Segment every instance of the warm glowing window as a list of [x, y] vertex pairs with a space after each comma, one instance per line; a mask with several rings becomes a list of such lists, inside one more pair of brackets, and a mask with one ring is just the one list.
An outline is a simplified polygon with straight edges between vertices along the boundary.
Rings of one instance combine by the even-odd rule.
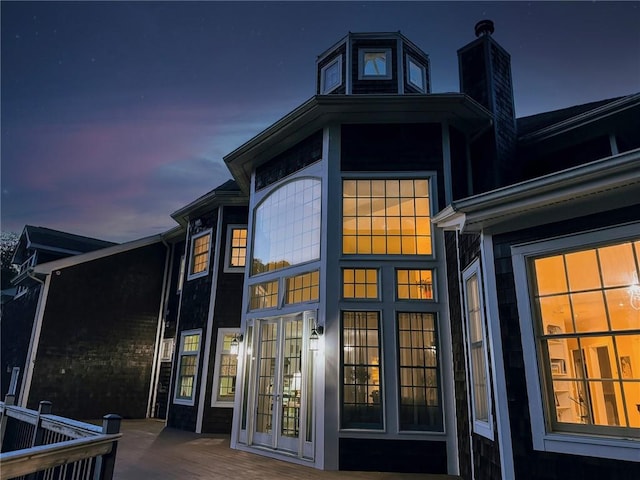
[[358, 180], [343, 180], [343, 254], [383, 254], [428, 255], [432, 254], [429, 192], [427, 179]]
[[343, 268], [343, 298], [348, 299], [378, 299], [378, 269], [349, 268]]
[[201, 334], [201, 330], [182, 331], [181, 337], [175, 396], [175, 403], [185, 404], [190, 405], [194, 404], [200, 346]]
[[433, 274], [432, 270], [417, 270], [397, 269], [397, 299], [424, 300], [434, 300], [433, 287]]
[[638, 282], [640, 251], [640, 241], [628, 241], [620, 243], [536, 258], [530, 263], [535, 280], [534, 297], [538, 321], [537, 330], [537, 341], [544, 358], [544, 367], [547, 384], [546, 408], [554, 430], [612, 434], [617, 431], [626, 436], [640, 436], [640, 332], [640, 288]]
[[247, 227], [229, 227], [227, 248], [228, 252], [226, 266], [231, 269], [235, 268], [242, 269], [244, 268], [246, 261], [247, 239]]
[[278, 307], [278, 280], [273, 281], [252, 285], [250, 288], [251, 293], [250, 300], [250, 310]]
[[213, 404], [220, 406], [232, 406], [235, 396], [237, 368], [237, 354], [231, 353], [231, 341], [240, 333], [238, 330], [224, 329], [218, 330], [218, 339], [216, 353], [216, 364], [214, 374], [215, 383]]
[[438, 355], [435, 314], [429, 313], [398, 313], [399, 373], [399, 390], [400, 426], [401, 430], [442, 430], [443, 426], [440, 400], [438, 374]]
[[285, 304], [293, 304], [312, 301], [317, 301], [319, 298], [319, 271], [314, 271], [292, 277], [286, 278], [286, 295]]
[[343, 428], [381, 429], [383, 425], [382, 394], [380, 380], [381, 376], [380, 355], [380, 335], [379, 312], [349, 312], [342, 313], [342, 344], [343, 354], [342, 411], [341, 424]]
[[321, 181], [314, 179], [306, 178], [287, 183], [273, 192], [256, 208], [253, 244], [252, 274], [276, 270], [318, 259], [320, 255], [321, 191]]
[[189, 270], [189, 279], [196, 278], [208, 274], [210, 252], [211, 236], [211, 232], [210, 230], [194, 236], [191, 242], [191, 252]]

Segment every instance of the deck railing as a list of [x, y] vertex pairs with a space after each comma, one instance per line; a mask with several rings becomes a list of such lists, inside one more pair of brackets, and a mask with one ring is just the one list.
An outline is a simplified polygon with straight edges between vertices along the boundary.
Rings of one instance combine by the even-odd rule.
[[18, 479], [33, 480], [112, 480], [118, 440], [122, 435], [119, 431], [121, 418], [117, 415], [105, 415], [102, 427], [50, 414], [52, 409], [51, 402], [41, 401], [38, 412], [14, 405], [14, 395], [7, 395], [4, 402], [0, 402], [0, 480]]

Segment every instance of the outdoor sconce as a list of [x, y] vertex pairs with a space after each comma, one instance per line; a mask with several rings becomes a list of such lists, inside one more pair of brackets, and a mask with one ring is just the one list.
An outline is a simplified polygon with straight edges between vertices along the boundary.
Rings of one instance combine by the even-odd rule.
[[231, 355], [237, 355], [239, 350], [239, 342], [243, 342], [243, 334], [236, 334], [238, 335], [234, 335], [233, 339], [231, 341], [229, 349]]
[[309, 340], [309, 349], [312, 351], [318, 351], [319, 335], [323, 335], [324, 331], [324, 327], [321, 325], [314, 325]]

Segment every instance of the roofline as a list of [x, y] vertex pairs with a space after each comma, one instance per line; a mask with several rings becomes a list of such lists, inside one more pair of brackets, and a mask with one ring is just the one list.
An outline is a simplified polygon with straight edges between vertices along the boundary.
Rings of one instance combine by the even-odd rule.
[[320, 61], [336, 50], [337, 47], [353, 38], [358, 39], [360, 38], [365, 39], [387, 39], [395, 37], [396, 39], [400, 38], [405, 43], [428, 59], [429, 55], [409, 39], [399, 30], [394, 32], [349, 32], [339, 40], [335, 42], [329, 47], [316, 56], [316, 63]]
[[32, 270], [36, 274], [43, 275], [47, 275], [56, 270], [60, 270], [69, 267], [99, 259], [154, 244], [155, 243], [164, 242], [163, 234], [157, 234], [155, 235], [146, 237], [136, 240], [77, 255], [36, 265]]
[[528, 143], [538, 141], [564, 133], [569, 130], [585, 125], [636, 106], [640, 105], [640, 93], [623, 97], [606, 104], [587, 111], [564, 120], [519, 137], [519, 142]]
[[237, 206], [248, 205], [248, 199], [244, 193], [240, 190], [234, 191], [218, 191], [214, 189], [206, 194], [193, 201], [187, 205], [177, 210], [169, 215], [177, 222], [183, 226], [188, 223], [190, 215], [200, 209], [207, 208], [214, 208], [223, 205]]
[[[453, 202], [432, 218], [432, 223], [447, 230], [457, 229], [462, 231], [477, 232], [487, 228], [492, 228], [510, 221], [515, 216], [538, 211], [543, 208], [574, 201], [578, 201], [592, 195], [604, 192], [621, 192], [625, 188], [640, 188], [640, 178], [638, 174], [638, 163], [640, 159], [640, 148], [567, 169]], [[629, 197], [629, 201], [638, 203], [638, 199]]]
[[[331, 122], [354, 123], [368, 123], [374, 112], [378, 117], [387, 114], [390, 123], [398, 122], [415, 123], [416, 119], [411, 117], [412, 114], [424, 114], [429, 113], [442, 118], [434, 121], [451, 121], [455, 124], [457, 118], [461, 123], [466, 119], [476, 120], [484, 128], [491, 124], [493, 116], [489, 111], [465, 93], [450, 93], [394, 95], [396, 94], [374, 95], [316, 95], [222, 158], [238, 184], [245, 193], [249, 190], [250, 174], [242, 166], [259, 158], [260, 150], [267, 150], [267, 146], [280, 143], [280, 151], [284, 151], [300, 140]], [[473, 129], [469, 128], [465, 130], [482, 130], [479, 126]], [[454, 109], [457, 104], [462, 107]]]

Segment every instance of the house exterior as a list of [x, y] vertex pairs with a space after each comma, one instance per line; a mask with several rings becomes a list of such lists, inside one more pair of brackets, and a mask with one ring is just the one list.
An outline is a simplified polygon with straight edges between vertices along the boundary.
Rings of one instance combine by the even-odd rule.
[[116, 245], [115, 243], [32, 225], [26, 225], [19, 238], [12, 262], [18, 266], [18, 274], [12, 280], [16, 292], [11, 299], [3, 299], [2, 308], [0, 363], [0, 389], [3, 396], [8, 393], [18, 393], [24, 373], [24, 366], [37, 306], [41, 293], [42, 282], [33, 276], [33, 268], [43, 263], [81, 254]]

